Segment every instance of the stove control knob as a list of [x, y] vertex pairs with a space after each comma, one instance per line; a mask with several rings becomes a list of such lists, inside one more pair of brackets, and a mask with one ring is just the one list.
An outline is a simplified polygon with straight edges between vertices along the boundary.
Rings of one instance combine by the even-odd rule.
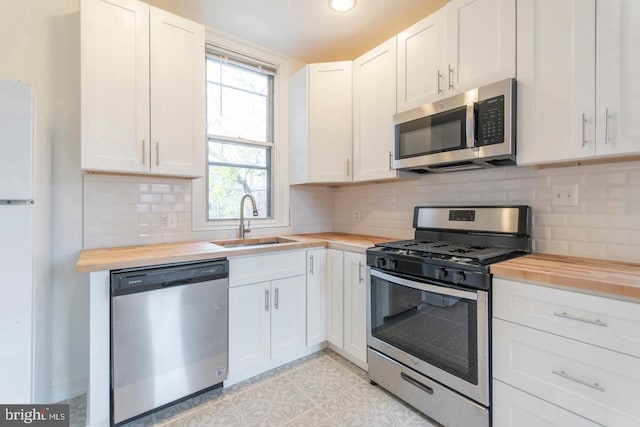
[[458, 271], [453, 274], [453, 283], [456, 284], [462, 284], [466, 278], [466, 277], [465, 273], [461, 271]]
[[388, 270], [392, 270], [396, 269], [397, 265], [397, 264], [396, 260], [391, 259], [387, 259], [386, 262], [386, 267]]
[[385, 268], [386, 264], [386, 259], [381, 257], [377, 257], [375, 263], [376, 261], [376, 267], [381, 268]]
[[443, 267], [436, 270], [437, 279], [442, 280], [446, 279], [448, 275], [448, 271]]

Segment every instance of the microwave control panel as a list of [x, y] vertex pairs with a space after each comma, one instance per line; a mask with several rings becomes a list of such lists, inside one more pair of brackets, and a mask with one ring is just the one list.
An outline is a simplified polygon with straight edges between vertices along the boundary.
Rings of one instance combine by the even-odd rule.
[[477, 109], [477, 145], [480, 146], [490, 145], [503, 143], [505, 139], [504, 132], [504, 94], [496, 97], [484, 100], [478, 102]]

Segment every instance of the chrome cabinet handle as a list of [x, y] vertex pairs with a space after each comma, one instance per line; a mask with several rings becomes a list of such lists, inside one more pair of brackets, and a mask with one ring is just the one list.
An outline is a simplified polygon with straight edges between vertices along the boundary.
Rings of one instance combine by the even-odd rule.
[[159, 166], [159, 142], [156, 142], [156, 166]]
[[276, 310], [279, 309], [279, 288], [276, 287], [275, 289], [274, 304]]
[[348, 158], [346, 160], [346, 171], [347, 171], [346, 173], [347, 177], [350, 176], [350, 162]]
[[449, 90], [453, 90], [454, 88], [454, 86], [452, 82], [452, 77], [454, 69], [449, 64], [448, 67], [448, 74], [449, 84], [448, 86]]
[[567, 312], [554, 312], [553, 315], [559, 317], [577, 321], [590, 324], [604, 327], [608, 327], [608, 324], [598, 319], [593, 320], [591, 319], [580, 317], [566, 313]]
[[146, 146], [146, 142], [143, 138], [142, 143], [142, 161], [143, 165], [146, 164], [146, 149], [145, 151]]
[[582, 147], [585, 147], [587, 143], [586, 139], [585, 138], [585, 125], [587, 122], [586, 117], [584, 113], [582, 113]]
[[270, 303], [269, 300], [269, 289], [265, 290], [265, 311], [268, 312], [269, 310]]
[[361, 262], [359, 262], [358, 265], [358, 274], [359, 272], [358, 279], [358, 280], [360, 284], [363, 280], [362, 272], [362, 268], [363, 266]]
[[584, 380], [569, 374], [568, 374], [563, 370], [558, 371], [554, 369], [552, 373], [561, 377], [569, 380], [586, 386], [602, 392], [606, 392], [606, 389], [598, 384], [597, 382], [593, 383]]
[[609, 117], [610, 119], [609, 113], [609, 109], [607, 108], [605, 108], [605, 135], [604, 144], [609, 144]]
[[310, 255], [310, 266], [309, 273], [313, 275], [314, 273], [314, 255]]
[[440, 81], [443, 76], [439, 69], [437, 71], [437, 92], [438, 94], [442, 94], [443, 92], [440, 86]]

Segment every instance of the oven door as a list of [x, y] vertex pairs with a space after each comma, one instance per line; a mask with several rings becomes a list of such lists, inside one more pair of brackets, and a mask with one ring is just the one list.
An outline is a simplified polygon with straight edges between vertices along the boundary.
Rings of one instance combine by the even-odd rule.
[[367, 312], [368, 346], [484, 405], [489, 406], [489, 331], [488, 292], [479, 290], [463, 290], [446, 286], [435, 281], [418, 279], [371, 269]]

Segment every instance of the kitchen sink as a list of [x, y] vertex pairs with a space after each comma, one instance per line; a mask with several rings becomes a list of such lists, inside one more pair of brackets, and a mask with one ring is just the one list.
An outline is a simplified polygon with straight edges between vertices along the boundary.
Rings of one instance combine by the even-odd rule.
[[295, 243], [298, 241], [279, 237], [268, 237], [266, 238], [238, 239], [234, 240], [224, 241], [218, 241], [210, 242], [216, 245], [226, 248], [232, 248], [251, 247], [268, 245], [272, 245], [284, 243]]

